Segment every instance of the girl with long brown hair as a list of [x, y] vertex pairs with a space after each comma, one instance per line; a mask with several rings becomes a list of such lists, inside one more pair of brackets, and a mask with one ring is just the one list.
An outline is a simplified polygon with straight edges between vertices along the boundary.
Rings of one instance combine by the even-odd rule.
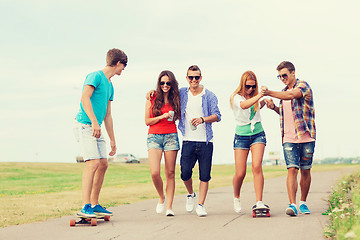
[[[145, 114], [145, 122], [149, 129], [147, 141], [148, 151], [148, 157], [152, 179], [155, 187], [159, 195], [159, 201], [156, 207], [156, 212], [161, 213], [164, 211], [166, 203], [166, 216], [174, 216], [174, 212], [172, 210], [172, 206], [175, 188], [175, 169], [177, 153], [180, 148], [175, 121], [180, 118], [180, 98], [177, 80], [171, 71], [166, 70], [161, 72], [158, 78], [156, 93], [151, 99], [146, 101]], [[165, 203], [165, 196], [163, 188], [163, 182], [160, 174], [162, 154], [164, 155], [165, 163], [166, 189], [166, 197], [167, 201]]]

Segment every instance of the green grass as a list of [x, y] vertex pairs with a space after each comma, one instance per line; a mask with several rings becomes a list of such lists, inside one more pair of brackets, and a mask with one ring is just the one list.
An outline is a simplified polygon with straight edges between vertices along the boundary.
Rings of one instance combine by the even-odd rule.
[[[81, 181], [84, 164], [70, 163], [0, 163], [0, 227], [42, 221], [49, 219], [73, 214], [80, 210], [82, 204], [81, 189]], [[148, 164], [126, 164], [120, 165], [114, 164], [110, 164], [106, 174], [102, 190], [100, 196], [100, 201], [104, 206], [109, 207], [132, 203], [158, 197], [152, 182]], [[234, 173], [234, 165], [214, 165], [212, 169], [212, 178], [210, 182], [210, 188], [226, 186], [231, 186]], [[287, 171], [285, 166], [270, 166], [263, 168], [265, 179], [286, 175]], [[176, 171], [176, 190], [175, 194], [185, 194], [186, 190], [180, 178], [180, 168], [177, 164]], [[313, 171], [324, 171], [353, 166], [349, 165], [323, 165], [321, 166], [314, 166]], [[245, 181], [252, 181], [251, 167], [248, 167], [247, 174]], [[194, 169], [193, 179], [198, 179], [198, 170]], [[198, 181], [194, 181], [194, 188], [198, 189]], [[164, 180], [164, 168], [161, 172]]]
[[328, 204], [329, 202], [329, 208], [326, 213], [329, 217], [330, 224], [326, 227], [324, 235], [329, 238], [334, 239], [360, 239], [360, 170], [344, 177], [333, 187], [333, 191], [329, 197]]

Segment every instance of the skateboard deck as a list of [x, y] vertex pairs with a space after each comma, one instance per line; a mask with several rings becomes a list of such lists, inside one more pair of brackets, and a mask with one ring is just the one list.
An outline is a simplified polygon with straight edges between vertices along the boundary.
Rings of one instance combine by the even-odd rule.
[[260, 217], [269, 217], [271, 216], [270, 211], [270, 207], [266, 205], [264, 206], [266, 207], [260, 208], [256, 208], [256, 205], [254, 205], [252, 209], [252, 216], [253, 218]]
[[98, 215], [95, 217], [90, 218], [88, 217], [83, 216], [79, 214], [76, 214], [77, 217], [81, 219], [78, 221], [75, 220], [77, 219], [71, 219], [70, 222], [70, 226], [75, 226], [77, 224], [90, 224], [92, 226], [97, 226], [97, 220], [99, 219], [103, 219], [105, 221], [110, 221], [110, 216], [106, 216]]

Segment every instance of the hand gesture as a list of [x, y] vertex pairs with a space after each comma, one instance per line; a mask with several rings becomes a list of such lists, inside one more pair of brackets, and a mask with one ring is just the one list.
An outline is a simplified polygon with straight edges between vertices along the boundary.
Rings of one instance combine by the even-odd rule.
[[263, 96], [268, 96], [269, 94], [269, 90], [266, 86], [262, 86], [261, 88], [261, 92]]
[[101, 134], [101, 129], [98, 123], [96, 122], [97, 123], [93, 123], [92, 126], [93, 133], [91, 134], [96, 138], [100, 138]]
[[116, 153], [117, 149], [115, 141], [110, 141], [111, 151], [109, 154], [110, 156], [114, 156]]
[[200, 118], [193, 118], [192, 120], [191, 118], [191, 123], [193, 126], [197, 126], [203, 123], [203, 120]]
[[167, 119], [171, 117], [171, 114], [169, 113], [163, 113], [165, 114], [161, 115], [161, 119]]
[[275, 105], [272, 99], [270, 98], [266, 99], [264, 99], [264, 100], [266, 104], [267, 108], [272, 109], [274, 109]]
[[146, 94], [145, 98], [148, 100], [152, 99], [154, 95], [156, 92], [155, 90], [151, 90]]

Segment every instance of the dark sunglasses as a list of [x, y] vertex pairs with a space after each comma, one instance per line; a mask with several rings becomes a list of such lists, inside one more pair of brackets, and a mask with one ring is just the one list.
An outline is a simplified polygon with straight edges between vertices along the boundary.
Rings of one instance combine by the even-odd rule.
[[251, 89], [249, 88], [255, 89], [256, 87], [256, 85], [245, 85], [246, 90], [247, 89]]
[[192, 81], [195, 77], [195, 80], [199, 80], [201, 76], [187, 76], [190, 81]]
[[278, 75], [277, 78], [281, 80], [281, 78], [288, 79], [288, 75], [286, 74], [281, 74], [283, 75]]
[[160, 81], [160, 85], [162, 86], [163, 85], [171, 86], [171, 82], [166, 82]]
[[122, 63], [124, 67], [124, 69], [127, 65], [127, 63]]

